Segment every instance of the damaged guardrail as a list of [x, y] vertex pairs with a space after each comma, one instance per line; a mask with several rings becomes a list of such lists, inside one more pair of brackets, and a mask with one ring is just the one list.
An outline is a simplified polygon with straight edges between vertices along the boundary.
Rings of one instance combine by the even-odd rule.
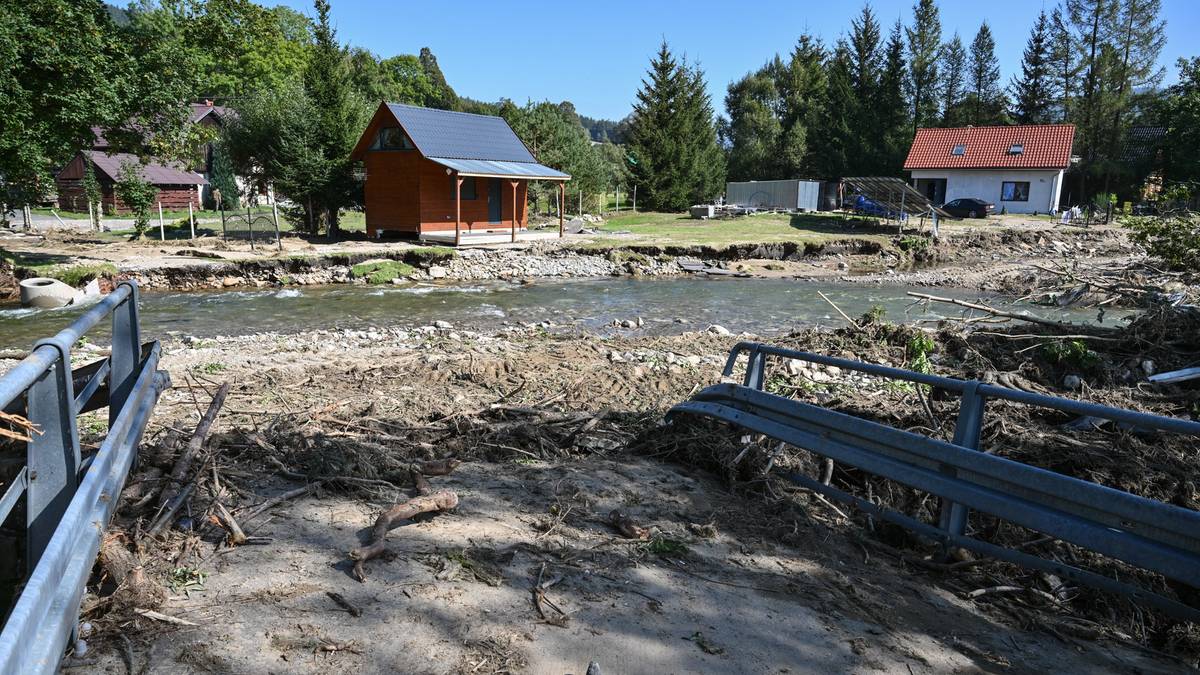
[[[785, 476], [804, 487], [911, 530], [946, 547], [959, 547], [998, 559], [1060, 575], [1066, 579], [1130, 597], [1190, 621], [1200, 621], [1200, 608], [1079, 568], [966, 536], [968, 509], [974, 509], [1200, 589], [1200, 512], [1176, 506], [978, 451], [987, 400], [1003, 400], [1116, 421], [1141, 430], [1155, 430], [1200, 436], [1200, 423], [1017, 390], [976, 381], [967, 381], [742, 341], [732, 349], [723, 374], [731, 378], [740, 355], [747, 355], [746, 370], [742, 384], [725, 383], [711, 386], [670, 410], [668, 418], [685, 412], [724, 421], [943, 498], [937, 526], [885, 508], [804, 475], [790, 473]], [[927, 386], [959, 394], [960, 404], [953, 442], [942, 441], [763, 391], [766, 357], [794, 359]]]
[[[160, 351], [159, 343], [140, 344], [136, 283], [127, 280], [58, 334], [38, 342], [29, 355], [0, 378], [0, 410], [25, 417], [32, 424], [26, 443], [26, 462], [0, 497], [0, 523], [7, 521], [19, 505], [24, 507], [26, 580], [0, 634], [0, 674], [54, 673], [77, 627], [80, 602], [106, 527], [132, 465], [144, 428], [162, 391], [171, 385], [167, 373], [157, 370]], [[82, 336], [112, 314], [112, 343], [109, 357], [72, 371], [71, 350]], [[81, 453], [77, 415], [108, 406], [108, 433], [96, 452], [85, 457]]]

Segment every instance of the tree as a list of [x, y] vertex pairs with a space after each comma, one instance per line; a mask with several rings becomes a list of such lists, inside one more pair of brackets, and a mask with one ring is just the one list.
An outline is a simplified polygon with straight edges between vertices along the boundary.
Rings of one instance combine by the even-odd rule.
[[912, 98], [914, 135], [917, 128], [932, 124], [937, 116], [936, 88], [939, 80], [937, 59], [941, 40], [941, 30], [939, 12], [934, 0], [918, 0], [914, 7], [914, 27], [907, 29], [909, 57], [909, 88]]
[[1046, 13], [1041, 11], [1035, 23], [1023, 53], [1020, 77], [1013, 80], [1011, 87], [1014, 105], [1013, 116], [1017, 124], [1042, 124], [1050, 122], [1052, 108], [1054, 101], [1053, 82], [1051, 70], [1052, 48], [1051, 27]]
[[[231, 210], [239, 207], [239, 192], [231, 159], [223, 141], [219, 141], [212, 144], [212, 154], [210, 184], [213, 189], [210, 193], [210, 201], [209, 208]], [[216, 203], [213, 197], [218, 189], [221, 196], [220, 203]]]
[[860, 132], [851, 139], [849, 172], [855, 175], [870, 175], [875, 174], [881, 134], [876, 98], [879, 92], [879, 83], [882, 55], [880, 26], [869, 6], [865, 4], [858, 17], [852, 19], [849, 46], [850, 81], [854, 96], [854, 103], [851, 109], [853, 127]]
[[680, 211], [695, 203], [709, 200], [718, 194], [725, 171], [724, 158], [718, 145], [710, 101], [704, 87], [703, 74], [699, 69], [677, 61], [664, 40], [638, 90], [629, 132], [630, 151], [636, 163], [633, 168], [634, 178], [643, 204], [653, 210]]
[[423, 47], [420, 51], [418, 59], [424, 74], [432, 85], [434, 92], [433, 98], [430, 102], [432, 107], [448, 110], [459, 110], [461, 105], [460, 99], [447, 82], [432, 51], [427, 47]]
[[998, 60], [994, 53], [995, 43], [986, 20], [981, 25], [970, 47], [968, 64], [969, 88], [967, 107], [971, 124], [976, 125], [1001, 124], [1006, 122], [1004, 113], [1005, 103], [999, 85], [1000, 73]]
[[1078, 173], [1080, 182], [1079, 199], [1087, 198], [1087, 174], [1097, 171], [1104, 160], [1102, 146], [1103, 124], [1112, 108], [1109, 93], [1105, 85], [1112, 62], [1112, 52], [1109, 40], [1115, 16], [1116, 4], [1111, 0], [1066, 0], [1067, 13], [1075, 35], [1073, 41], [1080, 55], [1079, 66], [1084, 74], [1082, 88], [1074, 106], [1074, 120], [1077, 127], [1076, 141], [1082, 161]]
[[748, 75], [730, 85], [725, 100], [725, 106], [728, 119], [723, 121], [720, 136], [729, 149], [728, 169], [731, 180], [756, 180], [786, 178], [778, 152], [784, 129], [778, 114], [782, 106], [779, 93], [774, 81], [765, 67], [757, 72]]
[[[610, 187], [607, 172], [599, 155], [593, 148], [586, 131], [569, 105], [557, 104], [546, 101], [517, 106], [510, 101], [503, 101], [500, 106], [500, 114], [541, 163], [572, 175], [568, 190], [579, 190], [594, 195]], [[558, 185], [534, 182], [529, 185], [529, 195], [532, 200], [553, 202], [557, 199]]]
[[884, 61], [876, 99], [871, 107], [875, 112], [873, 129], [878, 133], [878, 144], [879, 150], [872, 175], [899, 175], [912, 138], [909, 131], [906, 101], [904, 97], [905, 64], [902, 26], [898, 20], [894, 25], [884, 49]]
[[856, 114], [856, 102], [853, 89], [851, 69], [851, 58], [849, 46], [844, 39], [838, 41], [829, 60], [827, 93], [823, 110], [820, 118], [818, 135], [822, 140], [818, 157], [819, 175], [831, 179], [847, 176], [854, 142], [853, 120]]
[[[1158, 64], [1158, 59], [1165, 44], [1165, 22], [1161, 18], [1161, 0], [1118, 0], [1115, 16], [1116, 24], [1113, 37], [1113, 79], [1115, 83], [1109, 127], [1107, 155], [1114, 160], [1120, 158], [1122, 145], [1127, 131], [1126, 116], [1136, 89], [1156, 84], [1162, 78], [1163, 70]], [[1114, 161], [1106, 165], [1104, 191], [1109, 192], [1109, 183], [1116, 168], [1127, 173], [1129, 166], [1114, 167]]]
[[960, 126], [966, 123], [965, 112], [962, 108], [967, 76], [967, 55], [957, 31], [950, 41], [943, 45], [941, 52], [942, 66], [941, 70], [942, 124], [948, 126]]
[[1057, 84], [1052, 88], [1058, 96], [1056, 108], [1058, 122], [1066, 122], [1071, 118], [1070, 104], [1078, 71], [1075, 49], [1070, 28], [1060, 6], [1054, 8], [1049, 22], [1050, 66], [1052, 77]]
[[18, 207], [40, 200], [52, 184], [51, 173], [94, 140], [92, 126], [100, 127], [112, 142], [135, 140], [139, 152], [146, 137], [166, 138], [182, 124], [184, 102], [191, 88], [192, 55], [173, 51], [169, 37], [149, 31], [136, 21], [116, 26], [107, 7], [98, 0], [39, 0], [38, 2], [0, 2], [0, 191], [5, 202]]
[[1194, 183], [1200, 180], [1200, 153], [1195, 152], [1200, 146], [1200, 57], [1178, 60], [1179, 82], [1168, 89], [1161, 102], [1161, 118], [1167, 129], [1166, 141], [1163, 146], [1164, 152], [1165, 178], [1172, 183]]
[[135, 238], [141, 238], [148, 229], [150, 218], [150, 211], [158, 194], [158, 189], [152, 184], [143, 178], [141, 164], [135, 161], [127, 161], [122, 166], [114, 186], [114, 190], [117, 197], [124, 205], [130, 209], [134, 218]]

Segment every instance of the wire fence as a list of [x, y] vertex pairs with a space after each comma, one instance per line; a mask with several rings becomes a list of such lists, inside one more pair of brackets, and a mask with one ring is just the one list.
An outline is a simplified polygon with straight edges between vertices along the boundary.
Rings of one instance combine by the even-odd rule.
[[274, 245], [282, 249], [278, 208], [274, 205], [267, 207], [248, 207], [234, 211], [220, 210], [222, 239], [243, 239], [249, 241], [252, 249], [259, 245]]

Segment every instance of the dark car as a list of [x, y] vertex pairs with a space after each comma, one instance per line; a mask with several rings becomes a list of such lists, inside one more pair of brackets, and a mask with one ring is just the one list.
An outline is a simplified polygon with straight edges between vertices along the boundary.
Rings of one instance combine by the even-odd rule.
[[982, 200], [973, 198], [963, 198], [949, 201], [940, 208], [955, 217], [976, 218], [986, 217], [995, 209], [994, 204], [986, 202]]

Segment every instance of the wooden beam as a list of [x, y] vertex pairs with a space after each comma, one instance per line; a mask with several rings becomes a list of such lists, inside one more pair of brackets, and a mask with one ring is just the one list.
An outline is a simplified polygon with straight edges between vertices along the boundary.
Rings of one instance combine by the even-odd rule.
[[456, 209], [455, 246], [458, 247], [461, 243], [461, 191], [464, 179], [460, 176], [456, 176], [456, 193], [455, 197]]
[[517, 189], [520, 182], [516, 180], [509, 181], [513, 189], [512, 206], [512, 231], [511, 240], [514, 244], [517, 240], [517, 232], [519, 224], [519, 220], [517, 208]]

